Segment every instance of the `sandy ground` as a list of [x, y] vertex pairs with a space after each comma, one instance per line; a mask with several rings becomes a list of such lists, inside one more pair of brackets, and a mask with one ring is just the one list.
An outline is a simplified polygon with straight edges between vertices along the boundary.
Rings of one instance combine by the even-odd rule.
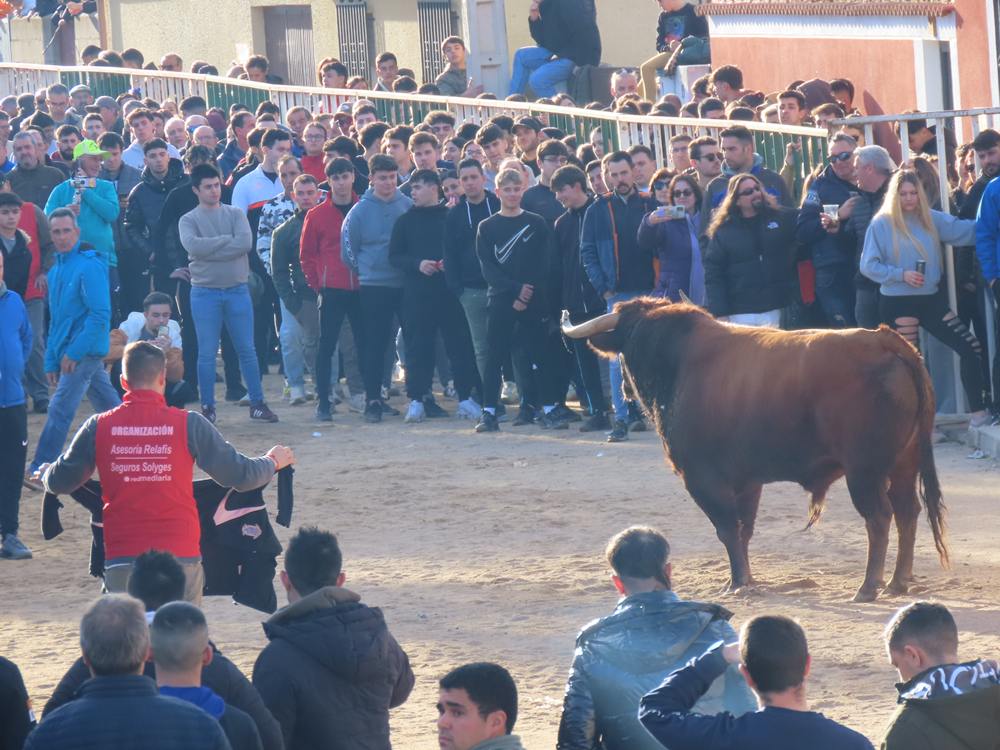
[[[658, 436], [648, 432], [623, 445], [609, 446], [598, 436], [507, 427], [498, 435], [474, 435], [469, 423], [450, 419], [409, 426], [398, 418], [370, 427], [342, 407], [333, 425], [315, 426], [310, 405], [293, 408], [278, 403], [279, 376], [269, 375], [265, 383], [282, 421], [275, 425], [250, 424], [245, 410], [220, 403], [219, 427], [244, 452], [262, 452], [278, 441], [294, 446], [299, 458], [293, 528], [310, 523], [337, 532], [344, 550], [348, 586], [382, 609], [391, 629], [410, 656], [418, 682], [407, 703], [391, 715], [396, 748], [435, 748], [436, 680], [451, 667], [471, 660], [494, 660], [509, 667], [520, 689], [521, 714], [516, 729], [530, 749], [555, 746], [565, 676], [579, 626], [615, 607], [616, 599], [601, 552], [611, 534], [632, 523], [655, 524], [668, 535], [674, 551], [675, 588], [682, 597], [720, 602], [735, 613], [734, 624], [763, 611], [796, 616], [809, 635], [814, 667], [809, 690], [814, 708], [877, 739], [893, 707], [895, 675], [882, 652], [880, 630], [893, 610], [908, 599], [886, 598], [863, 606], [849, 601], [863, 574], [865, 531], [842, 482], [834, 487], [822, 523], [805, 533], [806, 497], [795, 485], [770, 485], [765, 491], [751, 554], [761, 588], [747, 595], [721, 596], [729, 569], [709, 523], [665, 465]], [[36, 555], [26, 563], [0, 561], [0, 653], [18, 662], [39, 710], [77, 652], [77, 619], [99, 587], [87, 574], [90, 532], [82, 508], [63, 510], [64, 535], [48, 543], [39, 536], [40, 495], [26, 492], [22, 508], [23, 536]], [[952, 442], [938, 447], [937, 462], [950, 512], [951, 571], [939, 568], [926, 524], [921, 521], [912, 596], [938, 599], [952, 608], [961, 629], [963, 659], [999, 655], [1000, 550], [995, 543], [998, 471], [990, 461], [968, 460], [966, 449]], [[259, 613], [215, 597], [205, 604], [214, 640], [247, 674], [264, 642]], [[40, 418], [31, 417], [31, 446], [40, 429]], [[277, 526], [282, 542], [292, 533]]]

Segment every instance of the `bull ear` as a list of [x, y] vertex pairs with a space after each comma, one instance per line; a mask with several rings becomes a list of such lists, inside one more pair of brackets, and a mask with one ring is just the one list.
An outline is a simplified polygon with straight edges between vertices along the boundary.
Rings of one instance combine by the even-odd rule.
[[616, 331], [612, 331], [604, 332], [593, 335], [588, 338], [589, 343], [592, 349], [600, 355], [609, 359], [616, 357], [621, 352], [620, 337]]

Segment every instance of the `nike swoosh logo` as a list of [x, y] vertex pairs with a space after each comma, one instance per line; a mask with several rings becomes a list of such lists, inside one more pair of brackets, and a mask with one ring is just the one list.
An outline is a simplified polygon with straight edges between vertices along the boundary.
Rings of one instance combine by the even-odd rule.
[[[527, 225], [514, 235], [501, 247], [495, 247], [494, 252], [496, 260], [501, 264], [505, 264], [509, 259], [515, 245], [530, 228], [530, 225]], [[534, 235], [530, 234], [527, 239]]]
[[22, 447], [27, 447], [29, 441], [25, 440], [23, 441], [22, 442]]
[[228, 499], [232, 493], [231, 489], [220, 502], [213, 516], [213, 520], [216, 526], [220, 526], [225, 523], [229, 522], [266, 508], [266, 504], [254, 507], [242, 508], [231, 510], [226, 508], [226, 504]]

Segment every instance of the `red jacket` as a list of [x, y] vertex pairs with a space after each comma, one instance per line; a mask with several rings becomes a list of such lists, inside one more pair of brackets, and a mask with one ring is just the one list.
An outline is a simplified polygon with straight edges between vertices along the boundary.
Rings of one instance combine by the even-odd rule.
[[18, 225], [29, 237], [28, 246], [31, 253], [31, 261], [27, 287], [24, 297], [25, 301], [44, 298], [44, 294], [35, 285], [36, 278], [41, 271], [41, 248], [38, 223], [35, 204], [25, 202], [22, 206]]
[[[355, 290], [359, 289], [359, 281], [357, 276], [341, 259], [341, 230], [345, 215], [338, 209], [330, 195], [327, 199], [309, 211], [304, 221], [300, 242], [300, 263], [308, 284], [317, 293], [324, 288]], [[352, 205], [357, 199], [352, 196]]]
[[200, 523], [192, 487], [194, 460], [188, 447], [186, 411], [166, 406], [163, 396], [152, 390], [127, 391], [122, 405], [98, 416], [95, 448], [96, 466], [101, 478], [105, 551], [106, 559], [136, 556], [151, 549], [168, 551], [181, 558], [200, 558]]

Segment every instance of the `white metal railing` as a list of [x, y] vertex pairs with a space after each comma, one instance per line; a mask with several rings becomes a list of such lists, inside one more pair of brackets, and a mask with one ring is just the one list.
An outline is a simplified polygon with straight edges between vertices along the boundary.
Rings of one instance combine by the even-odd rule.
[[0, 63], [0, 87], [8, 93], [28, 92], [58, 82], [68, 85], [87, 83], [96, 95], [116, 96], [129, 89], [139, 89], [142, 95], [161, 102], [169, 98], [177, 102], [193, 94], [203, 97], [210, 106], [219, 106], [227, 110], [231, 103], [240, 101], [254, 108], [262, 100], [273, 101], [284, 113], [294, 106], [304, 106], [314, 112], [335, 112], [340, 105], [364, 99], [372, 101], [385, 121], [397, 123], [416, 122], [432, 109], [445, 109], [454, 114], [458, 122], [483, 122], [496, 114], [516, 116], [532, 114], [586, 143], [590, 130], [599, 127], [614, 148], [627, 148], [639, 143], [651, 147], [659, 164], [665, 165], [670, 152], [669, 139], [675, 134], [712, 135], [733, 124], [745, 125], [756, 134], [758, 149], [768, 167], [779, 170], [785, 157], [785, 145], [792, 140], [803, 142], [800, 173], [802, 178], [825, 157], [825, 129], [746, 122], [624, 115], [605, 111], [531, 103], [359, 90], [332, 89], [317, 87], [279, 86], [217, 76], [85, 66], [24, 65], [16, 63]]

